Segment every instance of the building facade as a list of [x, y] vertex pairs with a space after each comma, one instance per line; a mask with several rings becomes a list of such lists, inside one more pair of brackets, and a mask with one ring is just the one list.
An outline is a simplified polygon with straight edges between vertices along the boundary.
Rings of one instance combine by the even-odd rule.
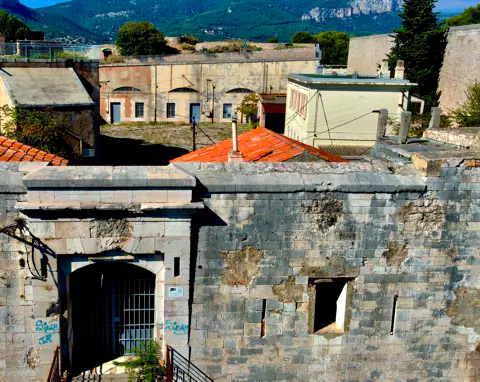
[[309, 74], [292, 74], [289, 78], [287, 98], [285, 129], [285, 135], [315, 147], [329, 145], [354, 145], [373, 146], [376, 140], [378, 115], [374, 112], [383, 109], [388, 110], [392, 118], [398, 120], [401, 112], [408, 109], [410, 95], [409, 90], [413, 85], [408, 80], [360, 76], [332, 76]]
[[398, 147], [381, 143], [378, 149], [404, 154], [406, 165], [376, 159], [363, 163], [185, 163], [161, 167], [47, 167], [35, 164], [2, 164], [0, 181], [1, 253], [0, 288], [1, 380], [45, 381], [56, 349], [60, 345], [61, 369], [76, 374], [94, 369], [103, 374], [122, 372], [111, 361], [125, 357], [137, 342], [152, 339], [174, 348], [215, 381], [403, 380], [476, 381], [480, 371], [478, 310], [480, 294], [478, 235], [480, 220], [478, 152], [425, 140], [419, 153], [417, 141]]
[[301, 52], [295, 57], [287, 48], [285, 51], [257, 52], [245, 56], [240, 54], [180, 55], [167, 58], [166, 62], [136, 63], [105, 65], [100, 67], [101, 97], [101, 115], [107, 123], [160, 121], [181, 123], [200, 122], [229, 122], [237, 107], [247, 94], [259, 92], [286, 92], [287, 76], [293, 72], [314, 72], [318, 61], [315, 57], [313, 49]]

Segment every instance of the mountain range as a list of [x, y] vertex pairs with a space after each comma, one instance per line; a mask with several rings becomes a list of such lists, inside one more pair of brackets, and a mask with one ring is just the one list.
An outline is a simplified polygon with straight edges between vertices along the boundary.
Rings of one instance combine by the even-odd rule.
[[305, 30], [314, 33], [326, 30], [344, 31], [358, 36], [379, 33], [388, 33], [400, 25], [399, 13], [403, 0], [211, 0], [104, 0], [73, 0], [47, 7], [31, 9], [23, 5], [17, 0], [0, 0], [0, 7], [26, 21], [33, 29], [46, 31], [48, 39], [57, 39], [72, 42], [89, 43], [114, 42], [117, 31], [126, 21], [149, 21], [166, 34], [172, 36], [184, 34], [196, 35], [202, 41], [236, 38], [263, 41], [271, 37], [277, 37], [282, 41], [288, 41], [294, 33]]

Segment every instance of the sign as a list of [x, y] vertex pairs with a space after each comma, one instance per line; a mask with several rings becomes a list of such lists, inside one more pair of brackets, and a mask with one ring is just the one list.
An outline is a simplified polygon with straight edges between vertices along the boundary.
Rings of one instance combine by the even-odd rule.
[[175, 287], [168, 287], [168, 297], [183, 297], [184, 293], [184, 287], [182, 286], [177, 286]]
[[94, 149], [86, 149], [82, 150], [82, 156], [85, 157], [93, 157], [95, 156], [95, 152]]

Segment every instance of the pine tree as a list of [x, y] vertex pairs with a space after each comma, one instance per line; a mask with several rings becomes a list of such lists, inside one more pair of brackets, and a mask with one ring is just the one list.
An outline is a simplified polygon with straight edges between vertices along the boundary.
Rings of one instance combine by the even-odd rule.
[[419, 85], [412, 92], [426, 101], [428, 108], [436, 106], [438, 99], [437, 89], [439, 76], [443, 61], [446, 44], [447, 28], [437, 19], [438, 13], [434, 13], [434, 7], [437, 0], [405, 0], [402, 15], [402, 27], [395, 30], [395, 44], [389, 56], [389, 66], [392, 73], [398, 60], [403, 60], [405, 64], [405, 78]]

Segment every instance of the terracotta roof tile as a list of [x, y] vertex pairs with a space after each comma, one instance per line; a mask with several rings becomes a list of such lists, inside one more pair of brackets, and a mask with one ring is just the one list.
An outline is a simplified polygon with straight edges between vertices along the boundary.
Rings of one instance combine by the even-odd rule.
[[26, 145], [20, 142], [8, 139], [6, 137], [0, 136], [0, 162], [50, 162], [54, 165], [65, 166], [68, 164], [68, 160], [56, 155], [47, 153], [34, 148], [28, 145]]
[[[238, 136], [238, 142], [239, 150], [243, 154], [245, 162], [284, 162], [307, 152], [324, 160], [330, 162], [347, 162], [347, 160], [341, 157], [320, 149], [318, 149], [269, 130], [263, 127], [259, 127]], [[174, 159], [170, 162], [228, 162], [228, 155], [232, 148], [232, 138], [213, 145], [211, 145]]]

